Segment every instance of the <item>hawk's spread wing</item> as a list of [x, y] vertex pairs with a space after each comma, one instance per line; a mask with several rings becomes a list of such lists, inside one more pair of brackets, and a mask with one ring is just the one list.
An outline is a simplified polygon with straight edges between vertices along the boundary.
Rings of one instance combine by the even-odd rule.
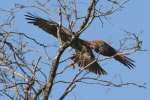
[[[26, 15], [25, 15], [27, 20], [29, 20], [28, 24], [29, 23], [30, 23], [36, 26], [37, 26], [48, 33], [52, 35], [56, 38], [57, 38], [57, 31], [59, 24], [52, 20], [46, 20], [42, 18], [35, 16], [29, 13]], [[60, 34], [62, 41], [66, 42], [64, 41], [69, 40], [70, 40], [72, 36], [72, 32], [71, 32], [66, 28], [62, 26], [61, 25]]]
[[134, 68], [135, 66], [133, 63], [135, 62], [131, 59], [127, 57], [123, 54], [120, 53], [107, 43], [105, 41], [99, 40], [95, 40], [93, 41], [89, 41], [90, 47], [96, 51], [98, 53], [104, 55], [104, 56], [113, 57], [118, 61], [130, 69]]

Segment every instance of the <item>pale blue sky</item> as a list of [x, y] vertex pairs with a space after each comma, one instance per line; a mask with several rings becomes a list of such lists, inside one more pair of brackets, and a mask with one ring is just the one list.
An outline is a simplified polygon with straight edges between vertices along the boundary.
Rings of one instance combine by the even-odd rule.
[[[150, 66], [150, 52], [139, 52], [129, 56], [134, 59], [136, 63], [136, 67], [135, 70], [131, 71], [127, 69], [122, 65], [116, 62], [103, 63], [104, 66], [108, 72], [108, 76], [104, 76], [104, 79], [119, 80], [119, 76], [121, 76], [122, 80], [125, 82], [134, 82], [138, 84], [147, 83], [146, 87], [148, 88], [146, 89], [140, 88], [133, 86], [123, 87], [119, 88], [113, 87], [107, 87], [92, 85], [85, 85], [81, 84], [77, 86], [77, 88], [64, 100], [101, 100], [99, 99], [106, 100], [149, 100], [150, 98]], [[143, 42], [143, 47], [144, 49], [148, 49], [150, 50], [150, 19], [150, 11], [149, 13], [150, 5], [150, 1], [148, 0], [132, 0], [126, 4], [124, 9], [114, 14], [113, 16], [109, 17], [109, 23], [105, 21], [104, 27], [103, 28], [98, 24], [93, 23], [88, 31], [85, 32], [82, 36], [82, 38], [87, 39], [102, 39], [106, 41], [111, 41], [113, 46], [117, 48], [119, 44], [118, 41], [125, 35], [122, 30], [126, 30], [130, 32], [140, 32], [142, 31], [141, 35], [141, 39]], [[40, 13], [36, 12], [34, 11], [36, 10], [26, 10], [23, 12], [19, 13], [18, 17], [16, 19], [18, 18], [16, 25], [21, 26], [16, 30], [23, 31], [29, 33], [33, 33], [32, 36], [36, 38], [38, 40], [44, 43], [45, 43], [45, 39], [46, 40], [52, 39], [49, 41], [53, 41], [52, 45], [55, 41], [55, 40], [47, 34], [42, 34], [43, 31], [38, 29], [38, 28], [28, 24], [25, 22], [24, 17], [25, 12], [29, 11], [32, 13], [40, 15]], [[1, 0], [0, 3], [0, 8], [4, 8], [7, 9], [12, 7], [15, 1], [19, 3], [24, 1], [26, 0]], [[58, 95], [59, 94], [58, 90], [62, 88], [58, 88], [55, 93]], [[58, 100], [54, 98], [53, 98], [52, 100]], [[0, 18], [1, 21], [2, 15]], [[0, 100], [2, 100], [1, 96]]]

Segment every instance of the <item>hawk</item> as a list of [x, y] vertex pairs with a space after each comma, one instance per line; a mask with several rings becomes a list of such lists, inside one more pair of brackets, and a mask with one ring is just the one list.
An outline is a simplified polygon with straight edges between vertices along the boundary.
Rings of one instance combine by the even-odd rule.
[[[126, 66], [130, 69], [134, 68], [135, 65], [133, 64], [134, 62], [133, 60], [129, 58], [122, 54], [121, 54], [107, 43], [104, 41], [100, 40], [88, 41], [78, 38], [71, 44], [71, 46], [74, 50], [75, 48], [75, 53], [71, 58], [74, 63], [72, 64], [78, 64], [79, 66], [80, 67], [84, 69], [99, 75], [106, 74], [106, 72], [100, 65], [95, 58], [94, 54], [92, 50], [93, 50], [98, 53], [102, 55], [115, 58], [116, 60], [120, 62]], [[40, 17], [32, 15], [33, 14], [27, 13], [29, 14], [25, 15], [27, 20], [29, 20], [28, 23], [30, 23], [36, 26], [37, 26], [43, 30], [56, 38], [57, 38], [57, 30], [59, 26], [60, 25], [56, 22], [52, 20], [46, 20]], [[68, 29], [63, 26], [61, 26], [60, 31], [60, 35], [62, 42], [65, 42], [70, 41], [73, 35], [73, 32], [72, 32]]]

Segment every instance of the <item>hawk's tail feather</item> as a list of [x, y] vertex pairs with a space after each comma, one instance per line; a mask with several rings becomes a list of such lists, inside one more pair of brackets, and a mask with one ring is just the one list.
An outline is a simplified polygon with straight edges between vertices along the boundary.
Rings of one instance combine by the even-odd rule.
[[116, 54], [118, 55], [114, 56], [115, 59], [120, 62], [126, 66], [130, 69], [132, 69], [136, 66], [133, 64], [135, 62], [131, 59], [122, 54]]
[[[90, 66], [86, 68], [84, 68], [90, 72], [92, 72], [98, 75], [104, 75], [108, 73], [103, 69], [103, 68], [99, 66], [93, 66], [95, 65], [91, 66]], [[83, 67], [84, 67], [84, 66], [83, 65]], [[85, 67], [86, 67], [86, 66], [85, 65]]]
[[71, 59], [73, 60], [74, 64], [78, 64], [78, 66], [82, 68], [84, 71], [84, 69], [90, 71], [88, 72], [92, 72], [98, 75], [104, 75], [108, 73], [97, 63], [97, 61], [92, 60], [94, 59], [89, 59], [88, 57], [88, 59], [84, 57], [86, 56], [82, 55], [74, 54], [76, 55], [73, 55]]

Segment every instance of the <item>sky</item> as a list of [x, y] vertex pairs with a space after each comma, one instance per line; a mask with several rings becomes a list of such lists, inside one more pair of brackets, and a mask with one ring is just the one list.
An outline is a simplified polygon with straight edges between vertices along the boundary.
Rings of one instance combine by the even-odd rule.
[[[101, 64], [106, 68], [107, 72], [108, 70], [108, 75], [103, 77], [104, 79], [108, 79], [118, 81], [120, 77], [125, 82], [134, 82], [138, 84], [146, 83], [146, 89], [136, 87], [136, 86], [114, 87], [108, 87], [93, 85], [84, 85], [79, 84], [75, 90], [67, 97], [66, 96], [65, 100], [101, 100], [99, 99], [106, 100], [149, 100], [150, 98], [150, 66], [150, 52], [138, 52], [130, 56], [133, 60], [134, 59], [136, 63], [135, 62], [136, 67], [135, 69], [131, 71], [127, 69], [122, 65], [114, 61]], [[91, 25], [89, 29], [82, 34], [81, 38], [89, 40], [100, 39], [110, 42], [111, 41], [113, 46], [117, 48], [119, 43], [117, 42], [122, 38], [123, 38], [125, 34], [123, 31], [124, 30], [131, 32], [142, 32], [140, 35], [141, 39], [143, 42], [143, 49], [145, 49], [150, 50], [150, 44], [149, 46], [150, 41], [149, 36], [150, 38], [150, 27], [149, 29], [150, 23], [149, 19], [150, 17], [150, 12], [149, 14], [150, 5], [149, 7], [150, 1], [148, 0], [130, 0], [125, 6], [122, 10], [114, 14], [113, 16], [109, 17], [109, 22], [105, 21], [104, 27], [102, 28], [100, 24], [98, 24], [95, 22]], [[48, 34], [40, 35], [43, 31], [31, 25], [28, 25], [24, 19], [24, 15], [26, 11], [23, 12], [18, 14], [17, 21], [16, 21], [18, 26], [22, 25], [16, 30], [23, 31], [30, 33], [34, 33], [32, 35], [44, 43], [46, 39], [52, 39], [51, 41], [54, 41], [50, 44], [55, 43], [55, 40], [50, 37], [49, 36]], [[4, 8], [7, 9], [12, 7], [15, 1], [16, 2], [20, 3], [20, 1], [24, 2], [26, 0], [1, 0], [0, 3], [0, 8]], [[58, 88], [55, 93], [59, 96], [59, 90], [63, 89], [62, 88]], [[27, 10], [32, 12], [33, 14], [37, 14], [34, 10]], [[58, 100], [55, 98], [51, 99], [54, 100]], [[43, 15], [39, 13], [38, 14], [38, 15]], [[1, 19], [3, 17], [0, 17], [0, 21]], [[2, 100], [1, 96], [0, 100]], [[25, 27], [21, 27], [24, 26], [25, 24]]]

